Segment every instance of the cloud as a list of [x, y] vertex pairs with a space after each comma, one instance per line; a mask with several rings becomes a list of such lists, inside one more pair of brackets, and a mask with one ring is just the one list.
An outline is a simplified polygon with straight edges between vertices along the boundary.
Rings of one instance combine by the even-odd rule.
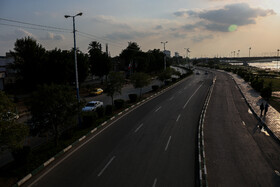
[[99, 23], [112, 25], [115, 26], [126, 29], [131, 29], [131, 28], [128, 24], [124, 23], [121, 22], [116, 19], [115, 17], [102, 15], [99, 15], [94, 17], [93, 16], [92, 20]]
[[25, 37], [29, 36], [36, 39], [36, 36], [29, 32], [25, 30], [20, 28], [21, 29], [17, 29], [13, 31], [15, 32], [4, 35], [0, 35], [0, 40], [3, 41], [9, 41], [16, 40], [16, 39]]
[[260, 17], [264, 17], [275, 14], [274, 10], [269, 9], [267, 10], [259, 8], [251, 8], [248, 4], [244, 3], [239, 3], [235, 4], [225, 5], [223, 8], [211, 10], [184, 10], [174, 13], [174, 15], [179, 16], [187, 16], [191, 18], [196, 18], [200, 20], [192, 24], [188, 24], [182, 27], [183, 29], [191, 31], [195, 30], [195, 28], [204, 28], [207, 30], [211, 31], [228, 32], [228, 29], [231, 25], [244, 26], [252, 24], [256, 24], [256, 20]]
[[131, 40], [139, 38], [143, 38], [155, 35], [157, 33], [149, 32], [133, 31], [129, 31], [127, 32], [114, 32], [110, 34], [108, 34], [104, 37], [114, 40]]
[[158, 25], [154, 28], [157, 30], [159, 30], [163, 29], [163, 26], [162, 25]]
[[64, 36], [60, 34], [56, 34], [49, 32], [48, 32], [45, 37], [41, 37], [40, 39], [42, 40], [57, 41], [61, 41], [65, 39], [65, 37]]
[[213, 35], [197, 35], [192, 37], [192, 41], [197, 43], [202, 41], [206, 39], [213, 39], [214, 38]]

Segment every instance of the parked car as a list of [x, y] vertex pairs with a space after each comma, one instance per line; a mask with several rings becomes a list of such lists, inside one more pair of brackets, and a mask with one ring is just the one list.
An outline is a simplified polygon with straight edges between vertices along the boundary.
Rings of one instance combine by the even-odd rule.
[[99, 101], [92, 101], [88, 102], [85, 106], [85, 107], [82, 108], [82, 111], [86, 112], [87, 111], [95, 111], [97, 108], [102, 107], [103, 107], [103, 102]]
[[90, 92], [90, 95], [99, 95], [103, 93], [103, 90], [100, 88], [95, 88], [94, 90]]

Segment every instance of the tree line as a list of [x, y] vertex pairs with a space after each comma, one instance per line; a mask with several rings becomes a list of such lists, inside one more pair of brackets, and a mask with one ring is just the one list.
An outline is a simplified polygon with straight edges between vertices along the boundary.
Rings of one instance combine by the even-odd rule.
[[[70, 128], [77, 124], [77, 119], [81, 112], [82, 103], [78, 103], [74, 93], [73, 88], [75, 81], [75, 70], [74, 53], [73, 49], [69, 51], [59, 49], [47, 50], [34, 39], [30, 37], [26, 37], [21, 39], [16, 40], [14, 50], [9, 53], [14, 57], [14, 61], [10, 67], [14, 70], [16, 77], [16, 82], [14, 92], [15, 95], [19, 91], [30, 94], [30, 98], [26, 103], [32, 116], [32, 122], [29, 128], [25, 125], [17, 122], [17, 113], [15, 104], [4, 92], [0, 91], [0, 147], [2, 150], [7, 149], [11, 150], [14, 155], [22, 151], [23, 141], [30, 132], [33, 135], [52, 132], [56, 145], [61, 134], [65, 129]], [[107, 95], [111, 97], [113, 106], [114, 96], [117, 93], [121, 93], [121, 89], [124, 83], [125, 78], [130, 78], [131, 82], [135, 88], [139, 88], [140, 95], [141, 97], [143, 87], [149, 84], [151, 75], [158, 75], [159, 80], [163, 81], [170, 78], [175, 72], [168, 68], [163, 72], [164, 65], [163, 60], [165, 55], [158, 49], [150, 50], [144, 53], [136, 42], [129, 42], [128, 47], [122, 51], [119, 56], [112, 58], [106, 53], [102, 51], [102, 47], [100, 43], [96, 41], [92, 41], [89, 45], [87, 54], [77, 50], [78, 72], [80, 84], [84, 82], [89, 75], [94, 75], [100, 77], [106, 77], [105, 84]], [[168, 67], [175, 59], [168, 59], [167, 65]], [[184, 60], [177, 58], [175, 64]]]

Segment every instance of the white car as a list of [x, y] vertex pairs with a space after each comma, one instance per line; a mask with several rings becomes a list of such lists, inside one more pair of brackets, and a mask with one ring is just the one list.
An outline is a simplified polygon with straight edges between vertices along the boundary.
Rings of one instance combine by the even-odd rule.
[[92, 101], [88, 102], [85, 106], [85, 107], [82, 108], [82, 111], [86, 111], [84, 112], [89, 111], [95, 111], [97, 108], [102, 107], [103, 107], [103, 102], [99, 101]]

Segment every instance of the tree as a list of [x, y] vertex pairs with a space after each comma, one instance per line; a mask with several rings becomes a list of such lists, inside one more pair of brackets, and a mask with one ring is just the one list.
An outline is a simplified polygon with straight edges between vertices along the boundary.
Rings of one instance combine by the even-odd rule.
[[167, 69], [163, 71], [159, 74], [158, 79], [163, 82], [166, 80], [170, 79], [171, 77], [175, 72], [175, 70], [171, 68], [167, 68]]
[[109, 57], [108, 54], [102, 52], [102, 48], [100, 43], [95, 41], [94, 41], [90, 43], [88, 48], [89, 50], [89, 60], [91, 73], [94, 75], [101, 77], [105, 75], [107, 76], [110, 71], [111, 67], [111, 62]]
[[16, 72], [20, 83], [19, 85], [23, 86], [26, 90], [31, 89], [29, 90], [34, 90], [38, 84], [42, 82], [42, 77], [44, 70], [43, 66], [42, 65], [45, 59], [45, 54], [46, 50], [39, 44], [35, 40], [30, 37], [26, 37], [22, 39], [18, 39], [15, 43], [14, 52], [10, 51], [15, 60], [13, 64], [12, 63], [12, 67]]
[[30, 109], [32, 116], [33, 126], [33, 130], [38, 133], [48, 132], [49, 131], [53, 132], [55, 140], [55, 144], [57, 145], [60, 134], [65, 129], [73, 127], [73, 124], [75, 124], [78, 114], [80, 110], [78, 102], [75, 96], [72, 92], [72, 87], [52, 84], [50, 85], [45, 85], [39, 86], [38, 91], [34, 92], [32, 96], [32, 99], [30, 103]]
[[125, 64], [123, 65], [127, 68], [129, 68], [131, 69], [129, 70], [133, 72], [135, 68], [136, 64], [135, 58], [138, 54], [139, 53], [141, 52], [139, 45], [135, 42], [129, 42], [128, 45], [128, 47], [122, 51], [121, 55], [120, 53], [120, 58], [124, 60]]
[[[50, 83], [59, 84], [68, 84], [72, 85], [73, 82], [75, 82], [75, 71], [74, 52], [73, 50], [69, 51], [65, 50], [55, 49], [54, 50], [48, 51], [46, 53], [46, 58], [47, 58], [45, 63], [43, 66], [45, 71], [44, 72], [44, 81], [41, 83], [52, 84]], [[85, 80], [88, 75], [88, 59], [87, 55], [83, 54], [81, 51], [77, 50], [78, 73], [79, 82], [81, 83]]]
[[24, 140], [27, 135], [28, 135], [29, 131], [28, 127], [25, 125], [17, 122], [17, 118], [16, 109], [14, 105], [4, 93], [4, 92], [0, 91], [0, 146], [1, 150], [4, 149], [8, 149], [12, 151], [14, 151], [22, 148], [23, 146]]
[[124, 83], [124, 75], [122, 73], [118, 72], [110, 72], [108, 76], [107, 82], [106, 83], [106, 87], [107, 95], [111, 97], [112, 101], [112, 105], [114, 104], [114, 100], [113, 99], [115, 94], [117, 93], [121, 94], [121, 90]]
[[135, 88], [139, 88], [140, 90], [140, 98], [142, 95], [142, 88], [145, 86], [149, 85], [151, 81], [150, 77], [148, 77], [150, 76], [144, 73], [140, 72], [138, 73], [134, 73], [131, 77], [131, 81], [134, 87]]

